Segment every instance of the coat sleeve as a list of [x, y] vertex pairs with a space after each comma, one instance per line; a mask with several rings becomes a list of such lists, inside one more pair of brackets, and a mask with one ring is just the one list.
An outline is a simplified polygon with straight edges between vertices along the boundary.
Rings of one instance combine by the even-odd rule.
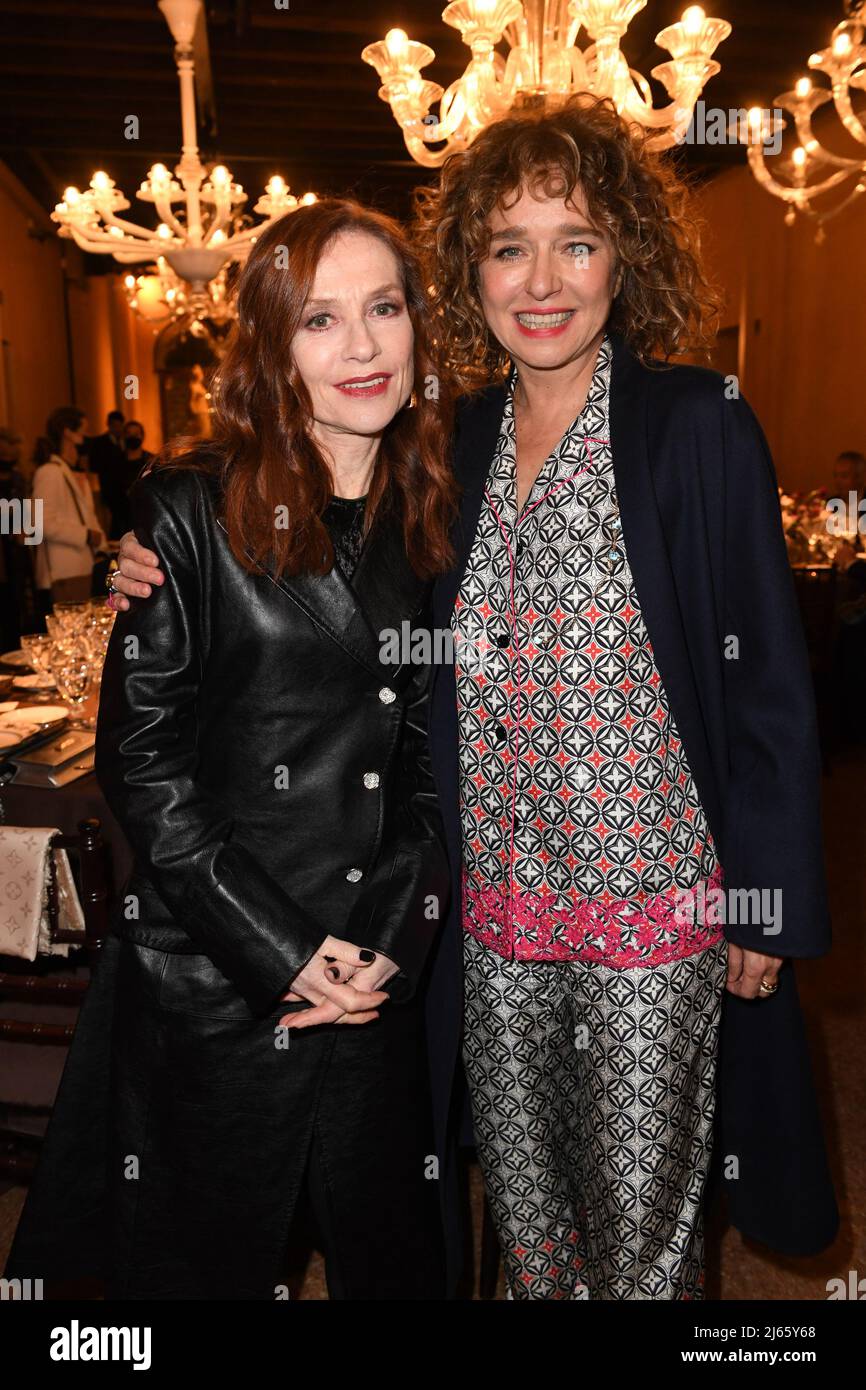
[[400, 966], [400, 972], [386, 987], [393, 1000], [403, 1002], [415, 992], [430, 950], [446, 912], [450, 890], [450, 875], [444, 840], [444, 831], [434, 784], [428, 734], [430, 666], [419, 666], [406, 692], [406, 709], [398, 776], [404, 791], [397, 813], [398, 835], [389, 841], [352, 913], [345, 934], [347, 939], [388, 956]]
[[39, 468], [34, 476], [33, 493], [35, 499], [42, 501], [42, 524], [43, 540], [78, 551], [86, 544], [88, 528], [79, 519], [60, 468], [54, 464], [45, 464]]
[[722, 405], [725, 455], [725, 633], [737, 638], [736, 656], [723, 660], [729, 759], [729, 778], [725, 820], [725, 889], [771, 893], [781, 913], [773, 923], [748, 914], [749, 925], [730, 923], [725, 930], [728, 939], [746, 948], [782, 957], [814, 957], [829, 950], [830, 932], [824, 872], [820, 812], [820, 761], [812, 681], [800, 615], [782, 531], [776, 476], [765, 437], [748, 403], [740, 397]]
[[136, 535], [159, 556], [172, 581], [157, 589], [151, 599], [117, 616], [106, 657], [96, 736], [96, 772], [102, 791], [135, 850], [136, 861], [174, 917], [258, 1013], [268, 1012], [329, 933], [285, 893], [248, 850], [232, 840], [233, 821], [197, 781], [198, 692], [207, 652], [207, 622], [202, 593], [202, 572], [207, 566], [207, 526], [200, 483], [191, 475], [179, 480], [173, 482], [152, 474], [138, 483], [130, 494]]

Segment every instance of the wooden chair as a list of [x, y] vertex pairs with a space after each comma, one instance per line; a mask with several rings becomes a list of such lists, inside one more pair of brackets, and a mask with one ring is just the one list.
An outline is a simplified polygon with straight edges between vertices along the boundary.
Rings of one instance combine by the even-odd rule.
[[[94, 962], [109, 929], [109, 872], [107, 847], [101, 835], [100, 821], [94, 818], [81, 821], [76, 835], [57, 834], [52, 839], [52, 848], [73, 851], [78, 863], [78, 887], [85, 925], [85, 932], [60, 929], [58, 915], [55, 861], [51, 855], [48, 906], [52, 942], [75, 944], [83, 948], [89, 961]], [[52, 976], [49, 970], [62, 958], [40, 957], [36, 963], [0, 956], [0, 961], [6, 968], [0, 972], [0, 1009], [5, 999], [23, 1000], [27, 1003], [81, 1005], [90, 980]], [[4, 1018], [0, 1012], [0, 1041], [68, 1047], [74, 1031], [74, 1024], [54, 1024]], [[38, 1138], [0, 1125], [0, 1173], [26, 1180], [35, 1165]], [[45, 973], [33, 973], [38, 963]]]

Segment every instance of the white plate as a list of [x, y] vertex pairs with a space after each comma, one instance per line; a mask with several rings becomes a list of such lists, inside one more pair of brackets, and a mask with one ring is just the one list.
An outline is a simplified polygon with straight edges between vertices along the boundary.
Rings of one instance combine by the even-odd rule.
[[21, 730], [15, 731], [8, 729], [0, 729], [0, 749], [9, 749], [18, 746], [23, 740], [22, 734]]
[[18, 676], [13, 679], [13, 686], [20, 689], [33, 690], [47, 690], [56, 689], [56, 683], [53, 678], [34, 673], [35, 674]]
[[36, 722], [26, 723], [22, 722], [17, 725], [12, 725], [0, 727], [0, 736], [7, 740], [14, 740], [14, 743], [7, 743], [5, 747], [9, 748], [22, 743], [38, 735], [42, 730], [40, 725]]
[[16, 709], [4, 711], [0, 708], [0, 729], [14, 729], [26, 724], [38, 727], [67, 717], [69, 713], [68, 707], [57, 705], [33, 705], [31, 706], [20, 706]]
[[23, 649], [19, 649], [0, 654], [0, 662], [10, 666], [31, 669], [30, 664]]
[[14, 700], [12, 701], [0, 702], [0, 715], [14, 711], [19, 707], [19, 702]]

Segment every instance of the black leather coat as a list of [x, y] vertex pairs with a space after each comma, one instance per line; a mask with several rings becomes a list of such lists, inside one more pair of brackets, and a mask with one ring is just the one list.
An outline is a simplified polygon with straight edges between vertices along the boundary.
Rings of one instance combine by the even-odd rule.
[[[132, 492], [135, 531], [161, 558], [168, 582], [117, 619], [106, 660], [97, 733], [97, 774], [106, 798], [132, 843], [136, 861], [75, 1035], [34, 1183], [6, 1271], [55, 1279], [108, 1276], [110, 1298], [271, 1297], [310, 1146], [325, 1149], [337, 1229], [351, 1233], [354, 1287], [385, 1297], [427, 1297], [434, 1282], [439, 1225], [435, 1187], [424, 1175], [431, 1142], [421, 1000], [412, 998], [448, 900], [449, 876], [426, 739], [428, 668], [380, 662], [381, 633], [423, 616], [430, 589], [411, 571], [397, 520], [378, 515], [349, 585], [341, 573], [285, 579], [250, 574], [233, 558], [219, 517], [217, 484], [206, 473], [174, 468], [150, 474]], [[379, 1020], [357, 1027], [331, 1025], [293, 1034], [285, 1052], [274, 1044], [280, 1015], [307, 1006], [279, 1000], [328, 933], [387, 954], [400, 966]]]
[[176, 469], [151, 475], [135, 490], [135, 533], [159, 555], [170, 579], [151, 601], [119, 616], [108, 653], [97, 735], [97, 774], [107, 800], [132, 842], [137, 869], [127, 891], [139, 897], [139, 920], [123, 918], [120, 934], [153, 948], [204, 951], [255, 1012], [266, 1011], [329, 933], [385, 953], [402, 967], [392, 996], [406, 999], [417, 982], [439, 920], [424, 900], [446, 895], [447, 874], [426, 738], [427, 670], [381, 663], [381, 633], [420, 613], [428, 593], [407, 562], [398, 525], [382, 521], [365, 547], [350, 587], [336, 566], [328, 576], [250, 576], [235, 560], [215, 510], [216, 486], [204, 472]]

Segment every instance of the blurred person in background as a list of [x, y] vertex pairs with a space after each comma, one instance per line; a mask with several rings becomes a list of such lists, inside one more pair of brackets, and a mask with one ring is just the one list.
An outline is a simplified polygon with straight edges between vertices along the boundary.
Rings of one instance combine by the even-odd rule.
[[109, 534], [112, 539], [118, 539], [131, 525], [131, 514], [129, 500], [129, 490], [155, 456], [144, 448], [145, 428], [138, 420], [129, 420], [124, 423], [122, 438], [123, 459], [102, 483], [102, 499], [111, 514], [111, 520]]
[[125, 477], [127, 464], [123, 440], [125, 417], [120, 410], [115, 409], [109, 412], [106, 418], [107, 430], [102, 434], [88, 439], [86, 451], [91, 471], [97, 480], [100, 499], [107, 513], [104, 519], [110, 535], [114, 536], [113, 517], [113, 499], [117, 496], [125, 497], [127, 489], [120, 481]]
[[[23, 543], [23, 536], [4, 526], [0, 539], [0, 648], [4, 651], [18, 647], [24, 615], [23, 610], [32, 604], [29, 555]], [[0, 501], [24, 503], [29, 491], [25, 478], [20, 468], [20, 450], [21, 436], [6, 427], [0, 430]]]
[[833, 487], [836, 495], [846, 499], [850, 491], [857, 492], [858, 502], [866, 496], [866, 456], [855, 450], [845, 450], [838, 455], [833, 466]]
[[51, 452], [47, 460], [36, 469], [33, 482], [33, 498], [42, 502], [43, 542], [37, 549], [36, 568], [37, 587], [42, 590], [50, 589], [53, 602], [74, 602], [87, 600], [93, 592], [93, 569], [95, 556], [106, 548], [106, 538], [96, 516], [93, 492], [81, 465], [85, 444], [87, 422], [84, 413], [78, 407], [66, 406], [53, 410], [46, 423], [45, 437]]

